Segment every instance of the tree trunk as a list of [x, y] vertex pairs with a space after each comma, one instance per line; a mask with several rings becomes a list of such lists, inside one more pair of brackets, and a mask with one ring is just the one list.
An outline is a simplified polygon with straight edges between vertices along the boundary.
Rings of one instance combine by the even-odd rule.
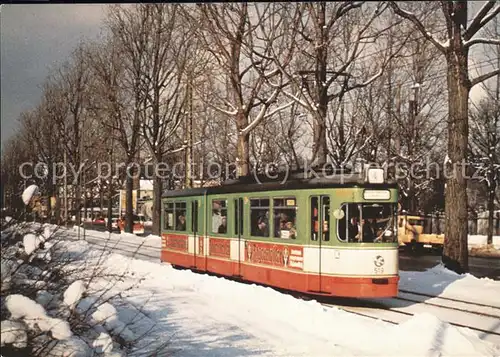
[[488, 219], [487, 240], [487, 244], [491, 245], [493, 243], [494, 217], [494, 207], [495, 195], [496, 183], [493, 178], [492, 180], [490, 177], [490, 182], [489, 187], [487, 207], [488, 207]]
[[241, 135], [241, 133], [238, 137], [237, 149], [238, 151], [238, 176], [245, 176], [249, 174], [250, 170], [249, 164], [250, 160], [249, 136], [249, 134]]
[[126, 219], [125, 232], [129, 233], [133, 233], [133, 205], [132, 201], [133, 195], [133, 184], [134, 166], [132, 166], [128, 171], [126, 179]]
[[326, 11], [326, 3], [322, 2], [318, 4], [317, 35], [317, 44], [315, 53], [316, 61], [315, 85], [317, 94], [316, 103], [318, 109], [314, 124], [314, 135], [313, 158], [314, 163], [319, 166], [326, 164], [327, 158], [326, 120], [328, 105], [328, 88], [326, 87], [327, 69], [327, 44], [325, 23]]
[[152, 233], [154, 235], [161, 235], [161, 204], [162, 182], [162, 178], [155, 175], [153, 189], [153, 197], [152, 218], [153, 222]]
[[82, 221], [81, 208], [81, 190], [79, 180], [76, 184], [75, 191], [74, 190], [75, 194], [74, 202], [75, 202], [74, 206], [76, 210], [75, 214], [76, 218], [76, 225], [79, 227]]
[[[250, 171], [250, 155], [249, 134], [243, 134], [239, 133], [237, 141], [237, 176], [245, 176], [249, 175]], [[242, 131], [248, 124], [248, 119], [245, 114], [243, 110], [239, 110], [237, 114], [236, 121], [238, 133]]]
[[468, 230], [467, 224], [468, 220], [467, 209], [467, 183], [464, 176], [468, 139], [468, 110], [469, 84], [467, 68], [468, 64], [468, 52], [461, 48], [456, 48], [447, 55], [449, 96], [448, 149], [448, 156], [451, 161], [446, 163], [446, 183], [445, 206], [446, 218], [444, 247], [442, 261], [447, 268], [461, 274], [468, 271]]
[[112, 231], [112, 206], [113, 190], [113, 186], [111, 181], [112, 179], [111, 177], [108, 186], [108, 193], [107, 212], [107, 219], [108, 217], [107, 224], [107, 231], [110, 232]]
[[47, 207], [47, 217], [49, 220], [49, 222], [52, 222], [53, 209], [52, 205], [51, 198], [54, 194], [54, 188], [53, 179], [52, 168], [53, 166], [51, 162], [48, 165], [49, 169], [48, 167], [47, 188], [47, 194], [48, 198]]

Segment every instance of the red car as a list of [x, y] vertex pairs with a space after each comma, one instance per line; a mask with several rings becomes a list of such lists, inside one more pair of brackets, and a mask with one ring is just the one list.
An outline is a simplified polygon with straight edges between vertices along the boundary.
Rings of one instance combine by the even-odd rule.
[[96, 218], [93, 222], [95, 224], [105, 224], [105, 219], [101, 217]]

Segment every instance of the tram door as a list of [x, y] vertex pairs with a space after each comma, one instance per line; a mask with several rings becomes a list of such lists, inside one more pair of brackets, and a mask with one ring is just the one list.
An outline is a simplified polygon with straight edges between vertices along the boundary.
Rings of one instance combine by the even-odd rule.
[[243, 198], [234, 199], [235, 215], [234, 221], [235, 223], [234, 230], [235, 228], [235, 236], [238, 240], [238, 262], [236, 271], [233, 271], [233, 275], [238, 277], [242, 277], [241, 270], [241, 262], [244, 258], [242, 248], [243, 224]]
[[316, 249], [316, 258], [314, 264], [318, 268], [314, 275], [308, 280], [308, 291], [322, 292], [321, 279], [322, 253], [321, 255], [322, 246], [324, 243], [330, 240], [330, 201], [329, 196], [324, 196], [314, 196], [310, 198], [311, 225], [310, 242]]
[[[191, 219], [192, 225], [193, 239], [194, 243], [193, 248], [194, 246], [193, 252], [194, 256], [193, 257], [193, 262], [192, 266], [197, 268], [197, 255], [196, 248], [199, 247], [198, 239], [202, 239], [203, 238], [199, 238], [198, 226], [199, 216], [199, 205], [198, 200], [195, 200], [191, 202], [191, 211], [192, 221]], [[199, 252], [199, 255], [203, 256], [203, 252]]]

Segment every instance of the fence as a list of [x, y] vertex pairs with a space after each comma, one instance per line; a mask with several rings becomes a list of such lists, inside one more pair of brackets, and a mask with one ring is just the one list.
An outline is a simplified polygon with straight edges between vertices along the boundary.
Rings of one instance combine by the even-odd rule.
[[[445, 228], [445, 219], [444, 215], [407, 215], [403, 214], [400, 216], [406, 216], [409, 218], [410, 224], [415, 223], [423, 226], [423, 233], [428, 234], [444, 234]], [[488, 212], [483, 212], [477, 215], [468, 217], [468, 235], [487, 235], [488, 227]], [[493, 222], [493, 235], [500, 235], [500, 211], [495, 211]], [[418, 216], [417, 220], [411, 218]]]

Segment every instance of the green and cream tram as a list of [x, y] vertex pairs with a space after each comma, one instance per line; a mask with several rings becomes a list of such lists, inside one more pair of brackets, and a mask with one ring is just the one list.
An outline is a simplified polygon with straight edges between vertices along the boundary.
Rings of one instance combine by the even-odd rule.
[[225, 183], [221, 186], [171, 191], [166, 192], [162, 198], [162, 243], [161, 260], [179, 266], [224, 275], [280, 288], [312, 294], [354, 297], [392, 297], [398, 294], [398, 239], [396, 222], [398, 195], [397, 184], [384, 180], [383, 169], [369, 169], [361, 173], [343, 173], [331, 174], [327, 177], [294, 175], [285, 180], [278, 178], [272, 180], [251, 176]]

